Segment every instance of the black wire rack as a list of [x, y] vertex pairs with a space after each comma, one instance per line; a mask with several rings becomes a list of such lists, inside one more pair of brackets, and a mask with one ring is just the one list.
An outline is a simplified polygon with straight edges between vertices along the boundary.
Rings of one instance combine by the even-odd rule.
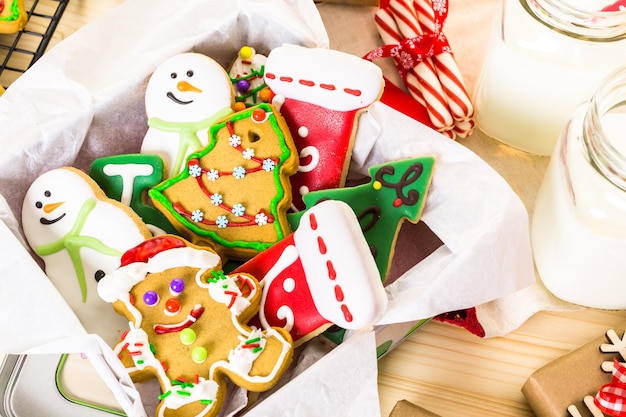
[[69, 0], [25, 0], [28, 17], [28, 22], [24, 29], [12, 34], [0, 34], [0, 85], [6, 88], [39, 59], [45, 51], [64, 12]]

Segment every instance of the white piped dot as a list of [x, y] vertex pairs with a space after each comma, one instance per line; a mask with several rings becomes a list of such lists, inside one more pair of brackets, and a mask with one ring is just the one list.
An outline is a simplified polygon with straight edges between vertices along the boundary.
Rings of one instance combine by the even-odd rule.
[[296, 283], [294, 279], [292, 278], [286, 278], [283, 282], [283, 288], [285, 292], [290, 293], [295, 289]]
[[302, 126], [298, 128], [297, 133], [301, 138], [305, 138], [308, 136], [309, 132], [308, 128], [306, 126]]

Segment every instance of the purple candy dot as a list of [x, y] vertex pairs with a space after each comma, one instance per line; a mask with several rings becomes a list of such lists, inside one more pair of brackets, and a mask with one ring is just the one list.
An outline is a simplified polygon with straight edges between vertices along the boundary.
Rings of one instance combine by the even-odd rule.
[[184, 290], [185, 286], [185, 285], [184, 281], [180, 278], [175, 278], [170, 282], [170, 287], [171, 293], [175, 296], [179, 295]]
[[158, 294], [154, 291], [146, 291], [143, 297], [143, 300], [145, 304], [149, 306], [153, 306], [157, 304], [159, 302], [159, 298]]
[[237, 82], [237, 89], [238, 91], [243, 93], [249, 90], [250, 86], [249, 82], [246, 80], [241, 80]]

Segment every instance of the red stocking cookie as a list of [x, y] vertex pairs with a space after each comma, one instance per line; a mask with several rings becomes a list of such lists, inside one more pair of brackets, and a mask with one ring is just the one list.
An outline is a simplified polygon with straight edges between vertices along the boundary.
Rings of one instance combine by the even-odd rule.
[[114, 308], [129, 320], [130, 327], [114, 349], [135, 379], [147, 374], [157, 376], [162, 388], [157, 416], [213, 416], [218, 413], [226, 395], [225, 378], [250, 391], [265, 391], [273, 386], [292, 360], [293, 348], [289, 334], [282, 329], [270, 328], [262, 330], [244, 324], [257, 312], [262, 290], [254, 277], [246, 274], [224, 274], [221, 270], [221, 260], [215, 252], [192, 245], [180, 238], [170, 235], [163, 235], [149, 240], [125, 253], [120, 267], [99, 281], [98, 292], [105, 301], [113, 303]]
[[347, 329], [354, 329], [375, 323], [386, 309], [387, 300], [376, 266], [353, 211], [345, 203], [337, 201], [325, 201], [306, 211], [302, 217], [298, 229], [286, 238], [239, 267], [234, 272], [249, 273], [259, 278], [264, 288], [258, 320], [265, 326], [280, 326], [289, 331], [296, 345], [300, 344], [323, 331], [333, 323]]
[[293, 204], [297, 209], [305, 209], [301, 196], [310, 191], [343, 186], [347, 174], [359, 112], [366, 108], [381, 96], [384, 84], [381, 69], [369, 61], [335, 50], [298, 47], [294, 46], [284, 46], [272, 50], [268, 57], [265, 72], [265, 81], [276, 96], [273, 103], [278, 106], [290, 129], [300, 156], [300, 167], [297, 174], [292, 178]]

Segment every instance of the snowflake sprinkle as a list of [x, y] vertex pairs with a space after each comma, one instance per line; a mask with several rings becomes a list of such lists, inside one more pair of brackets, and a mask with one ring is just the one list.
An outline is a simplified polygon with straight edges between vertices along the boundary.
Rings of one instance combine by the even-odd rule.
[[215, 206], [219, 206], [223, 201], [223, 197], [221, 194], [215, 193], [210, 196], [211, 203], [212, 202]]
[[241, 166], [238, 166], [234, 168], [233, 172], [233, 176], [237, 179], [242, 179], [244, 178], [246, 174], [246, 170], [245, 168]]
[[267, 224], [268, 222], [268, 216], [264, 213], [259, 213], [255, 215], [255, 223], [260, 226], [263, 226]]
[[246, 160], [251, 160], [255, 155], [254, 149], [250, 148], [246, 148], [242, 153], [243, 158]]
[[231, 210], [234, 215], [238, 217], [243, 216], [245, 213], [245, 207], [241, 204], [235, 204], [232, 208], [232, 210]]
[[230, 146], [235, 147], [237, 147], [241, 145], [241, 137], [235, 134], [232, 134], [229, 139], [229, 142]]
[[204, 217], [204, 213], [201, 210], [197, 209], [193, 211], [191, 215], [191, 220], [195, 222], [200, 222], [202, 221]]
[[218, 177], [220, 176], [219, 173], [216, 169], [209, 169], [211, 170], [207, 171], [207, 178], [211, 181], [215, 181], [220, 178]]
[[194, 165], [189, 166], [188, 173], [189, 171], [189, 175], [195, 178], [199, 177], [202, 173], [202, 169], [201, 168], [198, 164], [194, 164]]
[[225, 216], [222, 215], [217, 217], [215, 222], [219, 229], [220, 228], [226, 228], [229, 222], [226, 216]]
[[263, 161], [263, 169], [268, 172], [270, 172], [274, 170], [275, 168], [275, 163], [272, 159], [268, 158]]

